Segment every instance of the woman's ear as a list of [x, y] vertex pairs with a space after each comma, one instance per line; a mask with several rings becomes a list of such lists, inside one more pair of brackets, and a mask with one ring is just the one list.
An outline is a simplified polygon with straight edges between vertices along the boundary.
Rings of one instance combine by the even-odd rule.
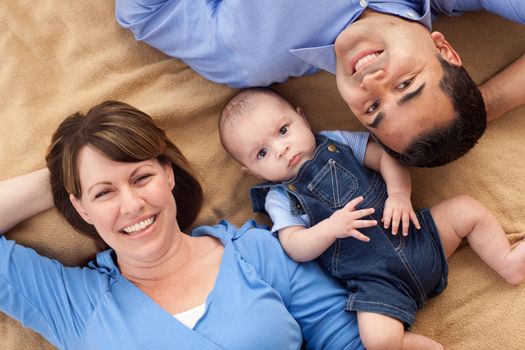
[[445, 38], [442, 33], [436, 31], [431, 33], [431, 37], [441, 57], [451, 64], [457, 66], [462, 66], [462, 62], [459, 55]]
[[75, 209], [82, 218], [83, 220], [92, 225], [92, 223], [88, 215], [79, 199], [74, 196], [75, 195], [69, 194], [69, 199]]
[[175, 186], [175, 182], [174, 175], [173, 167], [170, 161], [167, 163], [162, 165], [167, 176], [168, 183], [170, 187], [171, 190], [173, 190]]

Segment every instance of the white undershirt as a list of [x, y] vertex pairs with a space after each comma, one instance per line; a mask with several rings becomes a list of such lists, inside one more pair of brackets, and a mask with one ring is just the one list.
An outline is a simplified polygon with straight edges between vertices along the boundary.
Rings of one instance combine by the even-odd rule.
[[202, 317], [205, 311], [205, 304], [201, 304], [201, 305], [183, 312], [174, 315], [175, 318], [180, 322], [186, 326], [191, 329], [193, 329], [198, 320]]

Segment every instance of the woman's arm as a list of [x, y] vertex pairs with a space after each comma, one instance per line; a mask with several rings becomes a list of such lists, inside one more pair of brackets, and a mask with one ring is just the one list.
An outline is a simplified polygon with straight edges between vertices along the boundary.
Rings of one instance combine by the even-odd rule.
[[290, 303], [287, 308], [300, 325], [303, 332], [303, 338], [308, 344], [307, 349], [339, 349], [356, 350], [363, 349], [358, 330], [356, 314], [345, 310], [348, 299], [348, 292], [339, 282], [332, 278], [316, 262], [300, 263], [290, 276]]
[[324, 269], [316, 262], [296, 263], [286, 255], [275, 236], [271, 235], [269, 231], [259, 228], [252, 222], [248, 222], [235, 233], [235, 246], [245, 260], [255, 268], [259, 276], [277, 292], [290, 313], [301, 327], [303, 338], [308, 344], [307, 349], [335, 349], [358, 350], [363, 349], [359, 336], [356, 313], [345, 311], [348, 295], [348, 291], [344, 289], [341, 283], [330, 277]]
[[0, 181], [0, 234], [2, 234], [17, 224], [53, 206], [53, 200], [49, 178], [49, 172], [47, 168], [45, 168], [23, 175]]

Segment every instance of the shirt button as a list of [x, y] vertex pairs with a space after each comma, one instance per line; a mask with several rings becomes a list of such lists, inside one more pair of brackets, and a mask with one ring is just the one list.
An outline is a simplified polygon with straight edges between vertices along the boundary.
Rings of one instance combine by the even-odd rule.
[[328, 147], [327, 147], [330, 152], [335, 152], [337, 151], [337, 147], [333, 144], [329, 144]]
[[289, 190], [292, 191], [296, 191], [297, 189], [297, 187], [293, 184], [289, 184], [288, 187]]
[[364, 8], [367, 7], [367, 1], [365, 0], [360, 0], [359, 5], [360, 3], [360, 6]]
[[416, 17], [415, 13], [411, 11], [410, 11], [406, 13], [407, 17], [414, 18]]
[[300, 204], [296, 204], [296, 208], [299, 209], [301, 209], [302, 208]]

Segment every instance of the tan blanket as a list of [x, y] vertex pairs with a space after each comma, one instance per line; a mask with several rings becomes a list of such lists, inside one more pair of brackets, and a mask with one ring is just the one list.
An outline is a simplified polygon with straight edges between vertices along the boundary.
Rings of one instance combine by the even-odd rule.
[[[114, 20], [114, 4], [106, 0], [58, 1], [1, 0], [0, 5], [0, 179], [24, 173], [44, 166], [44, 157], [52, 132], [64, 117], [79, 110], [84, 111], [105, 99], [115, 99], [127, 102], [151, 114], [195, 164], [205, 186], [206, 204], [197, 224], [214, 223], [225, 217], [238, 225], [255, 216], [262, 223], [266, 218], [251, 213], [247, 191], [254, 180], [240, 172], [239, 168], [221, 149], [216, 128], [218, 113], [225, 102], [235, 93], [233, 89], [206, 81], [177, 60], [168, 57], [142, 43], [137, 43], [130, 33], [120, 28]], [[414, 330], [437, 339], [451, 349], [519, 349], [525, 347], [525, 286], [511, 287], [492, 271], [465, 244], [450, 261], [449, 288], [441, 295], [432, 300], [419, 312]], [[457, 162], [437, 169], [413, 169], [414, 200], [417, 207], [427, 206], [454, 195], [464, 193], [472, 195], [492, 210], [500, 221], [512, 242], [522, 239], [525, 227], [525, 108], [521, 108], [494, 122], [474, 150]], [[484, 13], [475, 13], [456, 18], [441, 18], [434, 27], [444, 32], [462, 55], [464, 63], [479, 83], [525, 52], [525, 26], [521, 26]], [[293, 80], [276, 87], [283, 95], [304, 108], [315, 130], [328, 129], [362, 129], [339, 97], [333, 75], [320, 73], [313, 76]], [[16, 227], [7, 236], [34, 248], [42, 254], [57, 258], [68, 265], [81, 263], [95, 252], [96, 247], [91, 241], [76, 234], [53, 209]], [[0, 349], [53, 349], [51, 345], [38, 335], [24, 328], [16, 321], [0, 313]]]

